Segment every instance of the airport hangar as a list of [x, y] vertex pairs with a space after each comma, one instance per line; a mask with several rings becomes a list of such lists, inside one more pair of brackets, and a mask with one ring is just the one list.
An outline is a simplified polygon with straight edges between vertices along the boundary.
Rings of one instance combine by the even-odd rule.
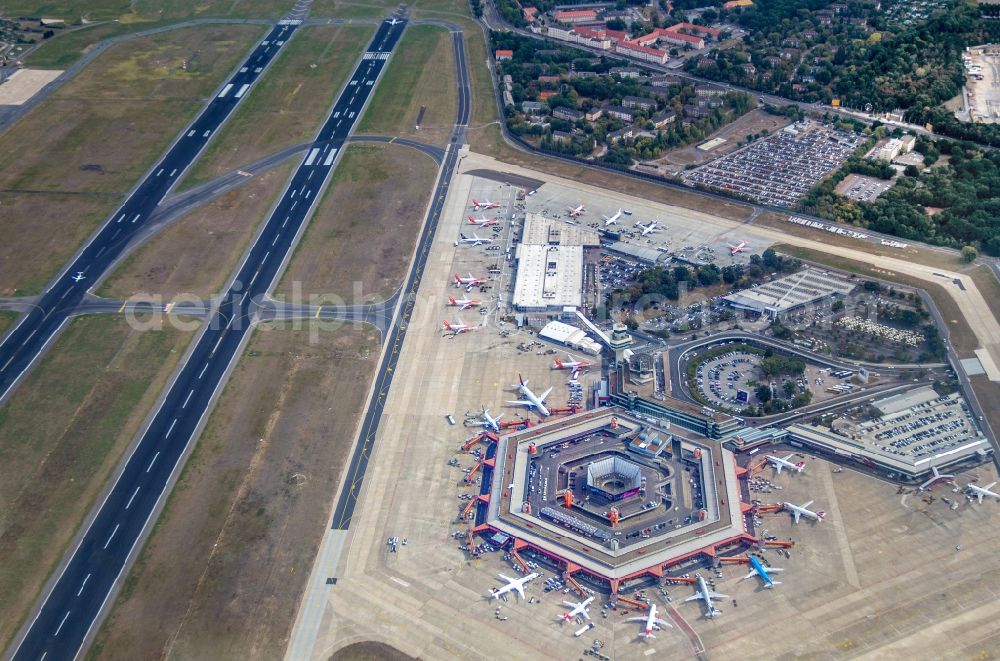
[[793, 312], [806, 306], [828, 300], [845, 297], [855, 288], [857, 284], [835, 274], [812, 268], [806, 268], [793, 274], [753, 288], [743, 290], [723, 297], [726, 304], [738, 310], [748, 311], [774, 318]]
[[516, 276], [512, 303], [515, 310], [522, 312], [565, 313], [567, 308], [580, 309], [583, 304], [583, 286], [586, 251], [600, 249], [600, 239], [596, 231], [586, 227], [558, 221], [536, 213], [527, 213], [525, 219], [520, 240], [515, 250]]
[[616, 592], [631, 585], [681, 572], [682, 568], [757, 545], [760, 541], [749, 531], [752, 521], [742, 478], [747, 472], [738, 466], [732, 453], [711, 439], [668, 432], [657, 420], [614, 406], [583, 412], [499, 437], [488, 451], [474, 534], [485, 535], [500, 546], [511, 542], [515, 551], [530, 549], [559, 565], [567, 575]]

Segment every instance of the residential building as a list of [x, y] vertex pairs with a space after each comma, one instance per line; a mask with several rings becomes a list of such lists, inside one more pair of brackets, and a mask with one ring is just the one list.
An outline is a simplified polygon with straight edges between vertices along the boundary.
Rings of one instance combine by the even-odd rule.
[[596, 10], [586, 9], [584, 10], [567, 10], [554, 12], [554, 19], [558, 22], [572, 24], [597, 21], [597, 14]]
[[572, 138], [571, 134], [566, 132], [554, 130], [551, 135], [552, 140], [555, 142], [565, 143], [567, 144], [571, 142]]
[[559, 107], [553, 110], [552, 115], [553, 117], [564, 120], [574, 122], [584, 118], [584, 113], [575, 109], [564, 107]]
[[548, 109], [548, 105], [543, 103], [531, 101], [524, 101], [521, 105], [522, 112], [528, 115], [542, 115], [546, 113]]
[[628, 108], [647, 110], [655, 109], [657, 104], [654, 100], [635, 96], [625, 96], [622, 101], [622, 106]]
[[634, 79], [639, 78], [641, 72], [638, 68], [624, 67], [614, 67], [609, 70], [610, 75], [616, 75], [622, 78]]
[[656, 129], [662, 129], [666, 126], [675, 122], [676, 120], [676, 113], [672, 111], [663, 111], [652, 116], [651, 121]]
[[499, 49], [495, 51], [495, 58], [498, 62], [500, 61], [511, 60], [513, 56], [513, 52], [514, 51], [510, 50]]
[[636, 130], [635, 126], [629, 126], [619, 130], [610, 132], [609, 132], [606, 139], [608, 144], [616, 144], [623, 140], [632, 138]]
[[699, 83], [694, 90], [697, 97], [712, 97], [725, 95], [729, 90], [723, 86], [710, 84]]
[[603, 110], [598, 107], [585, 112], [585, 119], [590, 122], [597, 121], [603, 114]]
[[616, 53], [637, 59], [643, 61], [659, 64], [665, 64], [669, 58], [668, 52], [657, 49], [630, 42], [621, 42], [616, 44], [615, 51]]
[[635, 113], [629, 109], [621, 106], [609, 105], [602, 106], [603, 114], [624, 121], [630, 122], [634, 121]]

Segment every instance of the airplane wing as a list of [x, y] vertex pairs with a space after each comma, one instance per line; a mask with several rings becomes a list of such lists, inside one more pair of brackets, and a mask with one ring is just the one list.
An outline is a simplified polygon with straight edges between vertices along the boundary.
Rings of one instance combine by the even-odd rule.
[[728, 599], [729, 595], [713, 592], [709, 592], [708, 595], [711, 599]]
[[780, 463], [774, 463], [773, 466], [774, 466], [776, 470], [776, 474], [781, 474], [783, 467], [784, 466]]
[[992, 489], [997, 483], [995, 480], [994, 482], [993, 482], [982, 487], [983, 489], [988, 490]]
[[807, 508], [811, 505], [812, 505], [814, 501], [812, 499], [801, 506], [803, 509]]
[[783, 572], [784, 570], [785, 569], [781, 568], [768, 567], [767, 569], [768, 573], [777, 572]]
[[628, 622], [640, 622], [645, 623], [647, 619], [644, 615], [639, 617], [635, 617], [629, 618], [623, 621]]
[[531, 402], [526, 400], [507, 400], [506, 404], [514, 406], [517, 405], [529, 407], [533, 407], [535, 405]]
[[587, 610], [585, 609], [581, 610], [578, 614], [583, 616], [585, 619], [589, 620], [591, 619]]
[[982, 504], [983, 500], [985, 494], [981, 492], [977, 492], [978, 502], [980, 504]]
[[789, 454], [788, 456], [784, 458], [784, 461], [789, 462], [794, 458], [794, 454]]
[[663, 620], [659, 619], [655, 619], [653, 623], [660, 627], [672, 628], [672, 624]]
[[751, 578], [759, 575], [759, 573], [756, 569], [752, 569], [742, 580], [750, 579]]
[[552, 392], [553, 388], [551, 387], [545, 391], [539, 396], [539, 400], [543, 402], [547, 399], [548, 395]]
[[516, 584], [515, 588], [519, 595], [522, 600], [525, 599], [525, 596], [523, 584]]
[[[699, 593], [685, 599], [685, 602], [689, 602], [696, 601], [704, 599], [703, 598], [701, 593]], [[644, 619], [646, 618], [641, 618]]]
[[573, 602], [563, 601], [562, 603], [566, 606], [571, 608], [572, 609], [577, 608], [578, 604]]
[[800, 511], [795, 510], [794, 509], [792, 513], [793, 515], [793, 519], [794, 523], [799, 523], [801, 515]]

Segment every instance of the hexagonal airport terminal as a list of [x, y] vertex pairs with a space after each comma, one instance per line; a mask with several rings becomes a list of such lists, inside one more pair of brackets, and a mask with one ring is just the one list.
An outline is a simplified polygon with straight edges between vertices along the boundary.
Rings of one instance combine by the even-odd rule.
[[547, 424], [502, 436], [498, 442], [485, 520], [478, 530], [503, 533], [514, 538], [516, 548], [530, 547], [561, 564], [569, 574], [581, 570], [593, 578], [607, 581], [615, 591], [624, 580], [666, 575], [671, 568], [688, 560], [709, 559], [724, 550], [757, 541], [748, 532], [738, 472], [732, 453], [723, 449], [719, 443], [684, 430], [670, 430], [669, 423], [614, 407], [549, 420]]

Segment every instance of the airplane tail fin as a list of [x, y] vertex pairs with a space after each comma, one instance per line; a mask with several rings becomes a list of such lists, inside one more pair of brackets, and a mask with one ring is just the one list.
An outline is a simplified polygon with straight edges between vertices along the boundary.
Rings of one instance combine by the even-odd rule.
[[448, 299], [450, 304], [453, 305], [457, 305], [456, 300], [453, 296], [449, 296]]
[[805, 465], [805, 461], [800, 461], [795, 464], [795, 466], [797, 470], [797, 472], [802, 472], [802, 470], [804, 470]]
[[563, 363], [558, 359], [553, 359], [555, 360], [555, 364], [557, 369], [561, 369], [563, 367]]
[[818, 513], [817, 511], [817, 516], [820, 521], [825, 520], [826, 513], [823, 511], [819, 511]]

